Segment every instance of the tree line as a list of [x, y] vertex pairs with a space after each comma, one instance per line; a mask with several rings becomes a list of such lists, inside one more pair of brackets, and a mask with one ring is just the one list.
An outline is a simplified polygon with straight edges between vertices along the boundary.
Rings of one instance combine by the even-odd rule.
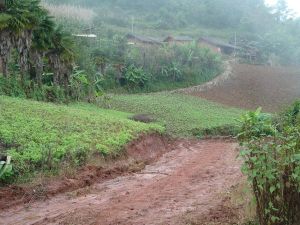
[[29, 80], [41, 88], [44, 82], [42, 76], [44, 72], [51, 72], [52, 77], [50, 82], [52, 86], [62, 88], [67, 95], [69, 91], [70, 78], [73, 68], [73, 64], [75, 55], [74, 48], [74, 42], [71, 35], [64, 31], [62, 27], [56, 25], [53, 19], [41, 5], [39, 0], [8, 0], [0, 2], [0, 53], [1, 71], [4, 78], [8, 79], [12, 77], [19, 79], [22, 86], [26, 86], [26, 81]]

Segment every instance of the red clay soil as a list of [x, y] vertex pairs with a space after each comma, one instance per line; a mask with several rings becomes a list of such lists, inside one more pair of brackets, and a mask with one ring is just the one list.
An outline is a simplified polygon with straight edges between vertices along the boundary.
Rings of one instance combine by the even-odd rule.
[[218, 217], [222, 214], [222, 208], [216, 211], [216, 216], [211, 209], [219, 206], [223, 201], [219, 194], [225, 192], [238, 183], [242, 176], [240, 172], [240, 163], [236, 158], [238, 153], [236, 143], [224, 140], [204, 140], [200, 141], [192, 140], [181, 140], [174, 143], [175, 149], [166, 153], [155, 162], [147, 166], [142, 171], [93, 184], [87, 189], [82, 190], [80, 195], [73, 192], [61, 194], [44, 201], [37, 201], [26, 207], [19, 205], [0, 211], [0, 224], [7, 225], [30, 224], [58, 224], [87, 225], [91, 224], [108, 225], [137, 225], [150, 224], [172, 225], [185, 223], [181, 219], [187, 212], [195, 210], [206, 219]]
[[233, 74], [228, 78], [230, 79], [224, 81], [220, 84], [210, 89], [198, 92], [189, 93], [192, 95], [201, 97], [230, 106], [248, 109], [255, 109], [262, 106], [264, 111], [274, 112], [282, 109], [282, 108], [296, 99], [300, 98], [300, 68], [293, 68], [275, 67], [255, 65], [237, 64], [232, 64], [232, 70]]
[[154, 161], [164, 154], [166, 152], [172, 150], [172, 146], [167, 138], [156, 134], [149, 135], [144, 135], [127, 145], [124, 152], [127, 152], [126, 156], [122, 157], [118, 160], [111, 160], [108, 162], [103, 162], [101, 166], [91, 165], [86, 166], [73, 173], [70, 175], [65, 175], [55, 178], [46, 178], [31, 185], [14, 186], [15, 185], [4, 188], [0, 188], [0, 210], [19, 204], [27, 204], [37, 200], [46, 199], [55, 195], [76, 190], [82, 188], [89, 186], [97, 182], [102, 182], [109, 179], [112, 179], [119, 176], [132, 173], [143, 169], [145, 165]]

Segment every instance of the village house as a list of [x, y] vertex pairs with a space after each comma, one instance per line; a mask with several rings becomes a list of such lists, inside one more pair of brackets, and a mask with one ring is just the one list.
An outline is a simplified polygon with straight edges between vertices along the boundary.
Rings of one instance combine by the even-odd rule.
[[201, 37], [198, 42], [198, 45], [201, 47], [206, 47], [210, 49], [214, 52], [216, 53], [220, 53], [230, 55], [234, 53], [235, 51], [235, 50], [239, 49], [239, 48], [222, 40], [210, 37]]
[[191, 43], [195, 40], [194, 39], [188, 36], [170, 36], [166, 37], [163, 41], [164, 43], [173, 44], [186, 44]]
[[149, 46], [157, 45], [161, 45], [164, 43], [157, 38], [146, 36], [139, 35], [133, 34], [127, 34], [126, 36], [128, 45], [137, 45], [142, 47]]

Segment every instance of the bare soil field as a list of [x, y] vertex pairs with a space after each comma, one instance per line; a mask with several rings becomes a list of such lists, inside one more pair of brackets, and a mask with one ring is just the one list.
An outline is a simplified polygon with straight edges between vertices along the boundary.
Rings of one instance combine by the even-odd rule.
[[[236, 143], [228, 140], [177, 140], [172, 145], [173, 147], [159, 158], [157, 154], [153, 154], [155, 159], [141, 171], [120, 176], [106, 180], [101, 180], [83, 188], [57, 195], [41, 201], [37, 200], [28, 205], [19, 204], [0, 211], [0, 224], [6, 225], [35, 224], [70, 224], [74, 225], [85, 224], [114, 225], [171, 224], [187, 224], [184, 218], [187, 213], [196, 212], [198, 218], [203, 218], [208, 222], [216, 221], [220, 224], [227, 224], [229, 218], [235, 218], [235, 210], [224, 206], [225, 199], [221, 196], [241, 181], [240, 163], [237, 159], [238, 152]], [[145, 146], [154, 146], [144, 141], [131, 146], [133, 154], [140, 151]], [[149, 151], [153, 153], [158, 149]]]
[[182, 92], [191, 95], [197, 96], [220, 103], [231, 106], [248, 109], [255, 109], [259, 107], [262, 107], [264, 111], [272, 112], [279, 111], [284, 107], [300, 97], [300, 68], [296, 68], [274, 67], [257, 65], [235, 64], [231, 64], [231, 75], [225, 77], [228, 79], [221, 79], [220, 82], [208, 88], [196, 88], [198, 87], [189, 88]]

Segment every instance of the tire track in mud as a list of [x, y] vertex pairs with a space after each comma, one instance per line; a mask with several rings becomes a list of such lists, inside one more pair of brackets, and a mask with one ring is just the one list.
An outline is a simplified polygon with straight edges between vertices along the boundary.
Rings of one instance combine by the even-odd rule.
[[175, 150], [165, 154], [156, 162], [147, 166], [142, 172], [131, 175], [123, 176], [101, 183], [94, 184], [85, 195], [77, 196], [70, 193], [63, 194], [43, 202], [35, 202], [28, 208], [19, 206], [0, 212], [0, 224], [6, 225], [35, 224], [70, 224], [75, 225], [84, 224], [115, 225], [170, 224], [178, 224], [179, 219], [187, 212], [197, 209], [199, 214], [204, 214], [221, 202], [220, 194], [237, 184], [242, 176], [240, 172], [240, 163], [237, 159], [237, 144], [229, 141], [219, 140], [212, 140], [194, 141], [182, 140], [177, 142]]

